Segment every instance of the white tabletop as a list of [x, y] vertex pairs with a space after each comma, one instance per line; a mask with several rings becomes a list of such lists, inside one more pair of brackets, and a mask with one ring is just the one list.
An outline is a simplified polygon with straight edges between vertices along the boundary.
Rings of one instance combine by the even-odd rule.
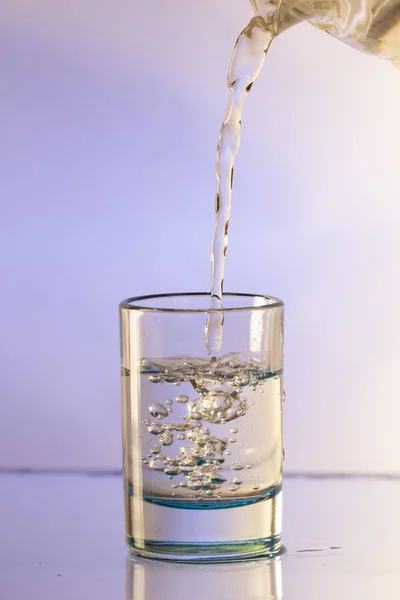
[[141, 560], [130, 560], [124, 542], [121, 479], [118, 475], [2, 473], [0, 479], [0, 600], [201, 600], [276, 600], [390, 600], [400, 599], [400, 480], [380, 478], [326, 478], [286, 477], [284, 488], [284, 541], [288, 551], [282, 560], [211, 566], [188, 566]]

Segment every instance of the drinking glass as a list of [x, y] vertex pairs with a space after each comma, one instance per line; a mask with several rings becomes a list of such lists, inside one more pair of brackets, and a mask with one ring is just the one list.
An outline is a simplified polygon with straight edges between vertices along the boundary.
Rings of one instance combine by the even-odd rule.
[[[123, 301], [120, 306], [124, 491], [125, 503], [126, 540], [131, 551], [145, 557], [178, 561], [213, 562], [276, 556], [282, 552], [281, 533], [282, 503], [283, 304], [279, 299], [267, 296], [244, 294], [223, 294], [223, 309], [210, 309], [210, 294], [194, 293], [136, 297]], [[222, 346], [218, 353], [209, 353], [205, 343], [205, 329], [211, 318], [222, 326]]]

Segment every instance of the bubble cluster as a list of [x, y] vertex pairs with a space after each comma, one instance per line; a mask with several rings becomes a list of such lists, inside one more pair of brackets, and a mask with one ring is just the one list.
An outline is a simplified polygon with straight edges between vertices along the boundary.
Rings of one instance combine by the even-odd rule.
[[[157, 438], [151, 450], [148, 458], [142, 461], [151, 469], [174, 481], [171, 487], [175, 490], [179, 488], [194, 491], [196, 499], [202, 499], [203, 495], [209, 497], [217, 497], [221, 488], [226, 486], [232, 493], [237, 492], [244, 481], [236, 476], [230, 483], [222, 473], [226, 457], [232, 453], [227, 448], [236, 442], [236, 437], [227, 438], [222, 436], [227, 432], [219, 427], [245, 416], [248, 409], [248, 402], [243, 393], [246, 386], [254, 390], [262, 379], [261, 364], [252, 358], [243, 360], [236, 354], [227, 354], [219, 358], [213, 357], [208, 361], [185, 362], [168, 367], [146, 360], [142, 362], [142, 368], [148, 372], [148, 382], [156, 384], [169, 383], [175, 385], [190, 384], [193, 395], [179, 394], [173, 399], [169, 398], [163, 403], [150, 404], [148, 411], [151, 418], [143, 421], [150, 435]], [[245, 467], [235, 461], [229, 468], [234, 471], [241, 471]], [[239, 427], [233, 427], [228, 431], [235, 436], [239, 431]], [[173, 448], [173, 457], [164, 454], [170, 452], [169, 447]]]
[[164, 431], [159, 437], [159, 439], [162, 445], [165, 446], [170, 446], [172, 445], [174, 441], [174, 437], [172, 433], [168, 431]]

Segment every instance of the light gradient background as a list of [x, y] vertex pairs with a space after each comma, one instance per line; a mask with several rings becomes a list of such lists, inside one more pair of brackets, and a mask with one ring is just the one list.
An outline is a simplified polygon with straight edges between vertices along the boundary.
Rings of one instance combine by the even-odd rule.
[[[0, 197], [1, 339], [0, 466], [115, 468], [120, 466], [120, 401], [117, 303], [134, 294], [205, 290], [209, 287], [209, 250], [213, 225], [215, 145], [227, 97], [225, 77], [234, 40], [252, 13], [247, 0], [157, 0], [153, 2], [132, 0], [0, 0]], [[400, 473], [400, 313], [400, 238], [400, 182], [398, 142], [400, 138], [400, 75], [390, 64], [362, 55], [306, 24], [294, 28], [274, 42], [263, 73], [246, 103], [241, 150], [237, 163], [226, 278], [226, 290], [275, 294], [286, 301], [286, 466], [289, 471]]]

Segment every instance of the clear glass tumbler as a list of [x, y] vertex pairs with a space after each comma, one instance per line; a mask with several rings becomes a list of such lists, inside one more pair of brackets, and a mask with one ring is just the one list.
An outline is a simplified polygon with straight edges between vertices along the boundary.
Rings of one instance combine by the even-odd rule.
[[[282, 501], [283, 303], [276, 298], [243, 294], [224, 294], [222, 310], [210, 309], [210, 296], [206, 294], [175, 294], [130, 298], [120, 304], [124, 489], [125, 499], [126, 539], [131, 550], [140, 555], [159, 559], [204, 562], [249, 559], [258, 556], [272, 557], [282, 553], [281, 535]], [[223, 326], [221, 350], [214, 355], [206, 351], [205, 326], [212, 313], [217, 313]]]

